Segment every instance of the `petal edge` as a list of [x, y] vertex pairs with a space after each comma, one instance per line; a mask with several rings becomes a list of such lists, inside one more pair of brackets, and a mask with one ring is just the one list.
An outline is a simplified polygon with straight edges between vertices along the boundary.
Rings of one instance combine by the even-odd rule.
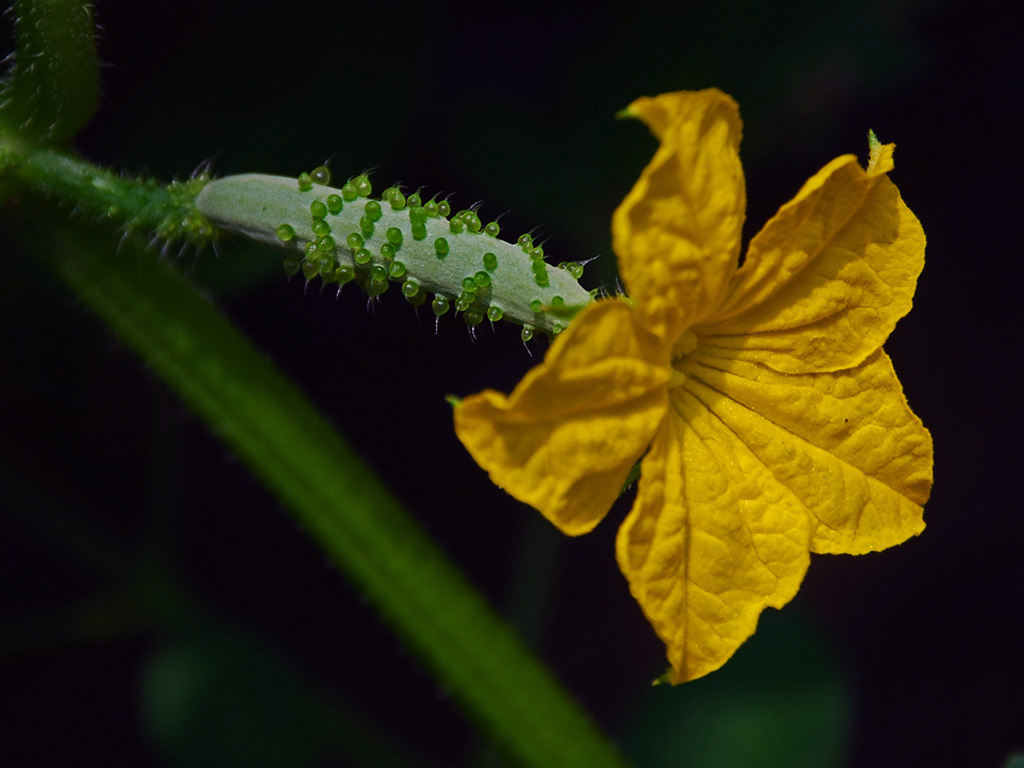
[[766, 607], [780, 608], [796, 594], [808, 566], [809, 519], [799, 502], [766, 471], [753, 454], [710, 410], [684, 390], [673, 390], [668, 418], [644, 460], [637, 501], [617, 536], [617, 556], [631, 590], [667, 648], [673, 684], [694, 679], [718, 669], [755, 630], [759, 616]]
[[[925, 237], [919, 221], [905, 204], [891, 181], [881, 171], [864, 171], [852, 155], [834, 159], [808, 182], [752, 240], [746, 262], [733, 278], [726, 299], [702, 327], [708, 344], [717, 347], [720, 355], [758, 361], [782, 373], [833, 371], [858, 365], [881, 346], [899, 320], [910, 310], [917, 279], [924, 265]], [[882, 149], [891, 154], [891, 144]]]
[[666, 411], [668, 370], [667, 355], [659, 341], [634, 323], [631, 310], [623, 301], [605, 300], [589, 305], [553, 343], [543, 363], [531, 370], [508, 397], [491, 390], [464, 399], [454, 410], [456, 434], [476, 461], [488, 472], [494, 483], [518, 499], [536, 508], [568, 535], [587, 533], [602, 519], [618, 495], [632, 467], [647, 448]]
[[618, 256], [622, 277], [647, 328], [666, 339], [673, 339], [684, 325], [694, 324], [719, 300], [738, 264], [741, 232], [745, 213], [745, 184], [738, 151], [742, 130], [737, 104], [720, 90], [672, 93], [636, 101], [628, 109], [628, 113], [645, 121], [662, 143], [638, 181], [614, 213], [612, 222], [613, 246]]

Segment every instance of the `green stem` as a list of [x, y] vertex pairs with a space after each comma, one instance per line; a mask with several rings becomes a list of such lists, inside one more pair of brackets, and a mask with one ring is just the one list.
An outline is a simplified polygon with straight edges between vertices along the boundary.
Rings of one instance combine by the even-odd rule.
[[162, 240], [171, 242], [182, 238], [199, 246], [217, 237], [215, 229], [194, 207], [194, 197], [208, 180], [204, 174], [184, 182], [174, 182], [166, 186], [152, 180], [126, 178], [83, 160], [68, 152], [42, 148], [19, 149], [8, 143], [0, 145], [4, 161], [0, 163], [0, 171], [8, 182], [37, 195], [58, 200], [96, 218], [114, 220], [127, 232], [150, 232]]
[[[132, 237], [124, 250], [94, 248], [58, 225], [36, 230], [32, 242], [76, 292], [122, 336], [253, 469], [369, 597], [482, 728], [524, 766], [621, 766], [620, 758], [572, 702], [344, 442], [281, 374], [167, 264], [140, 255]], [[89, 119], [98, 101], [99, 84], [91, 6], [78, 0], [20, 0], [15, 4], [18, 32], [16, 66], [0, 86], [0, 197], [15, 189], [28, 190], [68, 202], [97, 216], [118, 220], [126, 232], [153, 230], [159, 238], [200, 244], [217, 233], [191, 203], [205, 179], [167, 187], [120, 177], [43, 146], [68, 142]]]
[[524, 766], [622, 766], [621, 759], [594, 726], [421, 530], [359, 458], [299, 392], [178, 274], [165, 263], [140, 256], [131, 246], [118, 253], [83, 246], [57, 227], [35, 237], [46, 241], [63, 278], [153, 367], [265, 482], [366, 594], [482, 729]]
[[99, 102], [99, 65], [94, 43], [95, 29], [92, 14], [92, 3], [79, 0], [17, 0], [14, 5], [17, 34], [17, 48], [12, 68], [0, 86], [0, 131], [46, 143], [63, 143], [72, 139], [91, 117]]

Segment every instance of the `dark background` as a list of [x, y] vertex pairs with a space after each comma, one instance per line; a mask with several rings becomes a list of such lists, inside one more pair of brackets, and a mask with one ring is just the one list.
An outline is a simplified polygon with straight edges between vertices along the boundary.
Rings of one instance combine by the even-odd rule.
[[[936, 439], [936, 481], [923, 536], [885, 553], [861, 557], [815, 557], [801, 593], [784, 611], [765, 614], [760, 631], [721, 672], [677, 689], [648, 687], [664, 669], [663, 650], [630, 596], [614, 561], [613, 540], [628, 499], [591, 535], [569, 541], [491, 485], [454, 438], [444, 394], [511, 388], [532, 363], [512, 326], [484, 327], [474, 343], [460, 321], [414, 312], [394, 290], [371, 310], [352, 287], [339, 299], [284, 279], [279, 251], [239, 243], [179, 259], [180, 266], [330, 417], [470, 578], [511, 618], [565, 684], [639, 765], [995, 766], [1024, 745], [1023, 661], [1024, 581], [1019, 485], [1021, 283], [1018, 180], [1021, 170], [1019, 33], [1000, 4], [971, 2], [721, 2], [490, 6], [418, 3], [99, 3], [104, 104], [77, 144], [86, 158], [133, 173], [181, 178], [209, 159], [216, 174], [257, 171], [295, 175], [329, 159], [337, 178], [373, 168], [378, 189], [397, 180], [482, 206], [512, 236], [537, 226], [556, 262], [601, 256], [583, 278], [588, 288], [614, 281], [609, 218], [656, 147], [644, 127], [612, 118], [636, 96], [717, 85], [738, 99], [744, 116], [749, 236], [819, 168], [840, 153], [866, 154], [866, 130], [898, 144], [894, 180], [930, 238], [915, 307], [886, 344], [911, 404]], [[448, 699], [295, 523], [230, 454], [44, 267], [4, 244], [5, 275], [0, 286], [0, 499], [0, 703], [5, 765], [59, 765], [83, 758], [112, 765], [361, 765], [351, 753], [379, 733], [389, 745], [434, 765], [500, 765]], [[0, 46], [10, 46], [9, 15]]]

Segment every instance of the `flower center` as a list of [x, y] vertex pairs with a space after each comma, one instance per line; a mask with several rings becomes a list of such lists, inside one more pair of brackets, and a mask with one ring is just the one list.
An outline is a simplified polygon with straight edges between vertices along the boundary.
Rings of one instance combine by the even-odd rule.
[[685, 357], [693, 353], [697, 347], [697, 337], [691, 329], [686, 329], [680, 336], [675, 343], [672, 350], [672, 357], [673, 363], [679, 362]]
[[692, 330], [688, 329], [679, 336], [673, 347], [671, 355], [671, 363], [672, 369], [668, 387], [674, 388], [682, 385], [685, 380], [686, 376], [682, 369], [685, 358], [694, 352], [697, 347], [697, 339]]

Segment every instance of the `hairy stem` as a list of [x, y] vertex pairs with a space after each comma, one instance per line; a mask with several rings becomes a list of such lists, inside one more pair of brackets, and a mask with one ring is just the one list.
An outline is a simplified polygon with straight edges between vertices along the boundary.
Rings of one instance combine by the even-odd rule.
[[79, 0], [17, 0], [14, 5], [17, 36], [17, 46], [13, 66], [0, 86], [0, 132], [45, 143], [65, 143], [75, 136], [92, 116], [99, 102], [99, 65], [95, 48], [92, 3]]
[[209, 178], [201, 175], [187, 181], [163, 185], [153, 180], [126, 178], [80, 159], [70, 152], [44, 148], [30, 148], [22, 151], [0, 144], [4, 162], [0, 163], [0, 171], [7, 184], [32, 194], [56, 200], [94, 218], [114, 220], [125, 232], [150, 233], [161, 240], [172, 242], [181, 239], [200, 246], [216, 238], [216, 229], [194, 208], [194, 197]]

